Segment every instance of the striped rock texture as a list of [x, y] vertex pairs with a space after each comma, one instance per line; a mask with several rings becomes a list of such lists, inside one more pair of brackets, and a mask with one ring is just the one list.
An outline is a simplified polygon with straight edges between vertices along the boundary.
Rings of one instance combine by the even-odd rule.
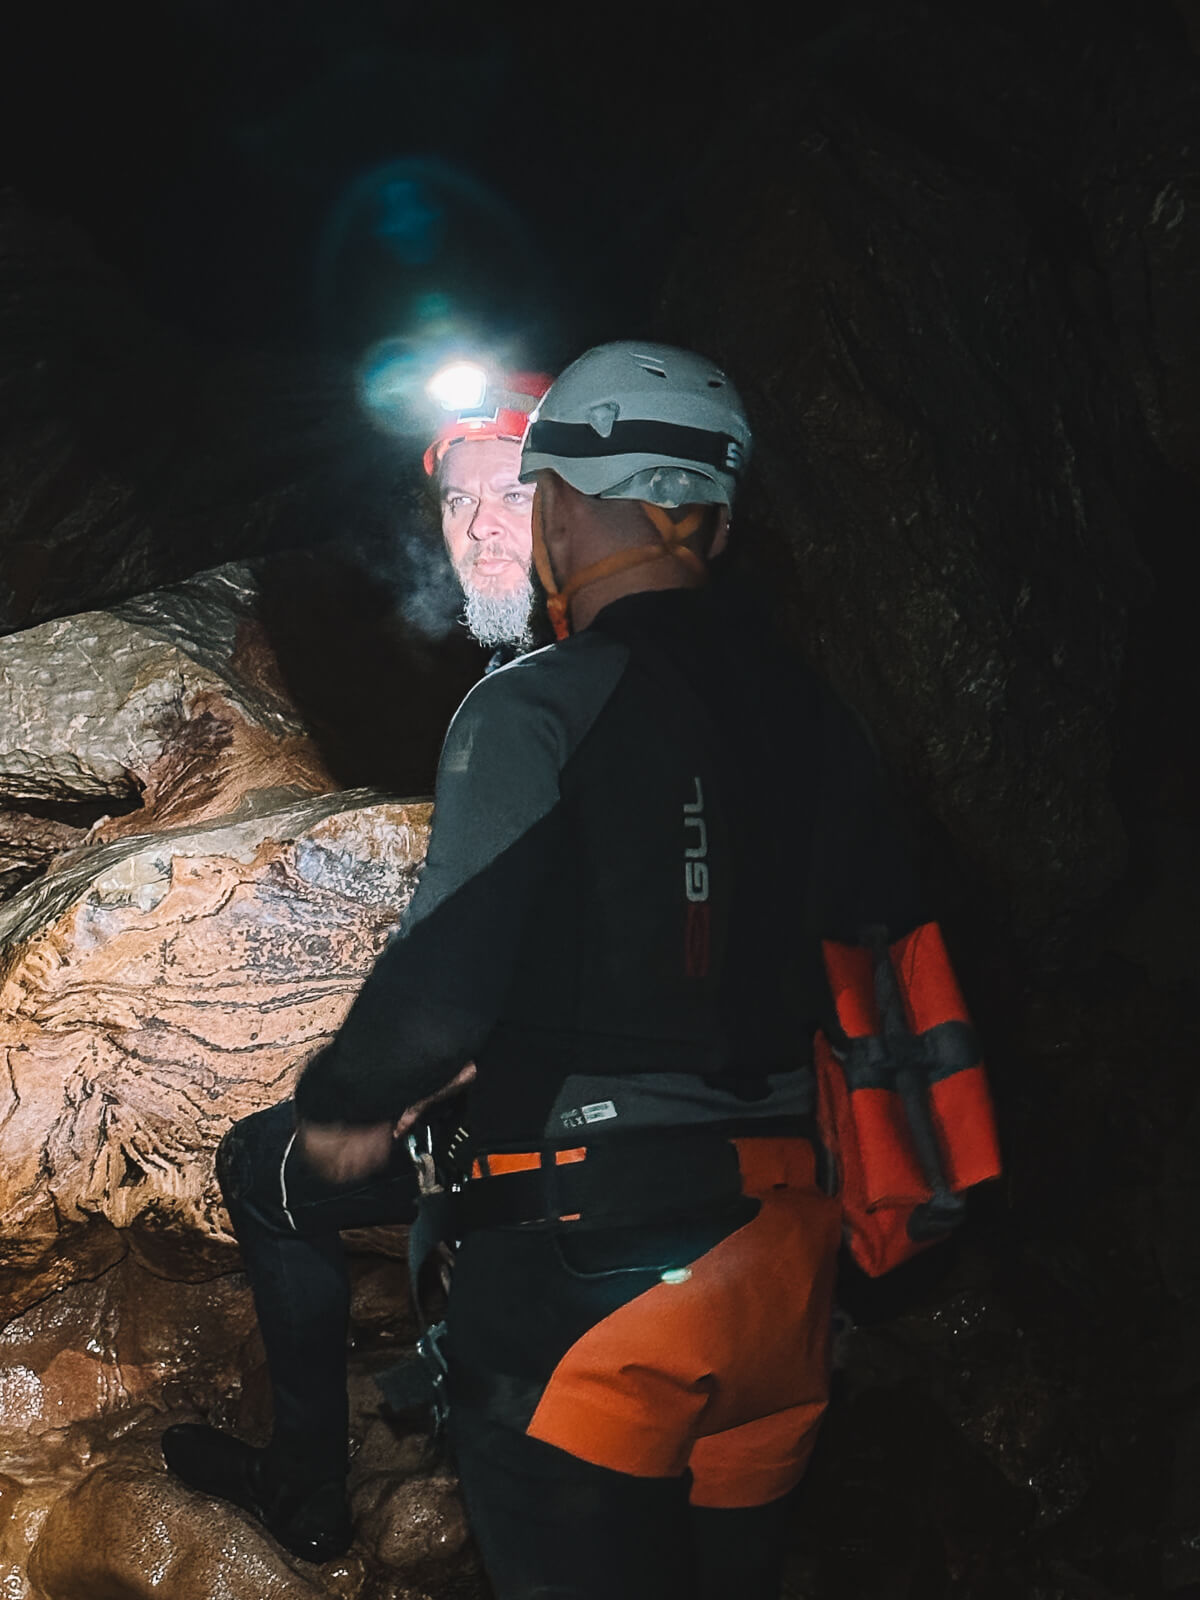
[[325, 791], [335, 786], [279, 678], [275, 658], [258, 617], [258, 586], [249, 565], [224, 567], [106, 609], [59, 619], [0, 640], [0, 893], [18, 888], [68, 849], [158, 827], [198, 822], [230, 812], [245, 795], [256, 790]]
[[429, 805], [388, 800], [368, 790], [289, 801], [251, 796], [240, 813], [204, 825], [123, 839], [88, 851], [21, 890], [0, 912], [0, 1322], [55, 1290], [98, 1273], [127, 1252], [163, 1276], [197, 1279], [236, 1265], [213, 1171], [212, 1151], [232, 1121], [288, 1095], [298, 1067], [332, 1035], [412, 892], [427, 839]]

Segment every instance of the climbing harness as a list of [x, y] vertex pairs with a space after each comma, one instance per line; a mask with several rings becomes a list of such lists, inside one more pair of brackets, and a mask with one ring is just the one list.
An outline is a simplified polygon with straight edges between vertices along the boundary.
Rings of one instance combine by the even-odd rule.
[[419, 1196], [417, 1214], [409, 1229], [407, 1254], [410, 1296], [418, 1328], [416, 1350], [420, 1365], [414, 1373], [411, 1364], [383, 1376], [380, 1383], [386, 1395], [403, 1396], [403, 1402], [430, 1405], [433, 1443], [440, 1441], [448, 1421], [448, 1364], [446, 1352], [447, 1327], [444, 1318], [431, 1324], [426, 1316], [422, 1295], [422, 1278], [428, 1263], [437, 1259], [443, 1290], [447, 1289], [453, 1260], [451, 1245], [455, 1238], [455, 1199], [461, 1185], [457, 1176], [456, 1158], [467, 1135], [461, 1127], [455, 1128], [441, 1149], [436, 1146], [433, 1121], [427, 1121], [408, 1133], [405, 1146], [417, 1172]]

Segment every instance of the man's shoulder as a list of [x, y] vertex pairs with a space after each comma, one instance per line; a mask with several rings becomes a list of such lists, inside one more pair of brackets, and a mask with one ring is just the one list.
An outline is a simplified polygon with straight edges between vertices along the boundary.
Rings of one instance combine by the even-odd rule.
[[455, 716], [452, 726], [461, 735], [466, 729], [487, 727], [498, 734], [501, 728], [542, 728], [556, 733], [556, 742], [570, 749], [591, 724], [619, 680], [629, 658], [628, 648], [618, 640], [586, 631], [561, 642], [523, 655], [489, 673], [470, 690]]
[[619, 676], [629, 657], [629, 648], [620, 641], [597, 632], [585, 631], [566, 640], [521, 655], [490, 672], [473, 687], [464, 702], [481, 707], [509, 702], [554, 703], [585, 691], [591, 686], [610, 684]]

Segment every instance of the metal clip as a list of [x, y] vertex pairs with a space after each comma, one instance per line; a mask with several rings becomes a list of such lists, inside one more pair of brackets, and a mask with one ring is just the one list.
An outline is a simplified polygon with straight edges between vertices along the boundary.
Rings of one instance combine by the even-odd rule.
[[406, 1142], [407, 1150], [417, 1172], [419, 1189], [422, 1195], [440, 1194], [443, 1189], [433, 1156], [433, 1135], [431, 1125], [426, 1123], [424, 1127], [426, 1146], [425, 1150], [419, 1149], [416, 1132], [409, 1132]]
[[447, 1383], [449, 1369], [447, 1357], [443, 1347], [447, 1334], [446, 1321], [440, 1321], [428, 1329], [417, 1342], [417, 1352], [424, 1364], [430, 1380], [432, 1395], [431, 1403], [434, 1441], [443, 1433], [449, 1414]]

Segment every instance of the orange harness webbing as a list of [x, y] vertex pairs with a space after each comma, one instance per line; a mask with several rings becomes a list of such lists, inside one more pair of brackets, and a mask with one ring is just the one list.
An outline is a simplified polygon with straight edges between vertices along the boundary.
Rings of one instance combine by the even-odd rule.
[[539, 501], [535, 498], [532, 525], [532, 543], [535, 566], [547, 597], [547, 609], [557, 640], [564, 640], [570, 633], [569, 608], [571, 599], [585, 586], [629, 568], [671, 556], [683, 562], [703, 581], [707, 579], [706, 562], [683, 543], [702, 524], [704, 508], [694, 508], [676, 522], [665, 508], [645, 502], [638, 503], [660, 535], [660, 543], [619, 551], [575, 573], [561, 589], [554, 574], [545, 542]]

